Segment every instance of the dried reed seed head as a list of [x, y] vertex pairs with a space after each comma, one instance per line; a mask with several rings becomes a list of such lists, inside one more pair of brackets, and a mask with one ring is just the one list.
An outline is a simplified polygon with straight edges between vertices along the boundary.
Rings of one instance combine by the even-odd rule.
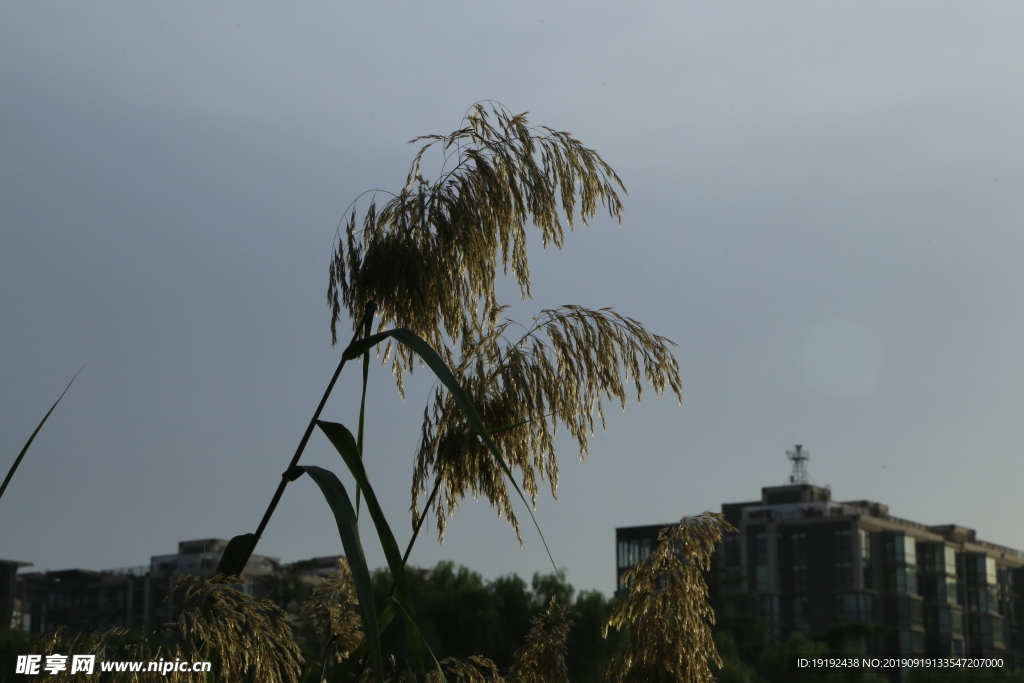
[[440, 661], [441, 673], [434, 669], [428, 673], [426, 679], [428, 683], [441, 683], [445, 680], [449, 683], [506, 683], [506, 679], [500, 676], [496, 664], [488, 658], [481, 656], [469, 656], [465, 662], [454, 658], [447, 658]]
[[[426, 672], [425, 683], [507, 683], [500, 675], [495, 663], [483, 656], [470, 656], [464, 661], [454, 658], [444, 658], [434, 667]], [[395, 658], [392, 654], [385, 662], [385, 683], [417, 683], [416, 676], [411, 669], [399, 667]], [[372, 667], [366, 667], [357, 678], [357, 683], [371, 683], [375, 678]]]
[[341, 662], [362, 643], [364, 635], [355, 586], [347, 560], [339, 557], [336, 570], [326, 577], [322, 578], [312, 590], [309, 598], [302, 606], [302, 618], [323, 635], [332, 639], [336, 661]]
[[[144, 660], [148, 654], [147, 650], [118, 642], [129, 633], [124, 629], [115, 628], [106, 631], [75, 635], [68, 638], [63, 625], [51, 634], [45, 634], [35, 641], [31, 649], [32, 654], [46, 656], [60, 653], [65, 655], [80, 654], [95, 655], [98, 661], [115, 660]], [[63, 670], [46, 676], [47, 680], [57, 683], [64, 683], [82, 679], [81, 673], [72, 674], [70, 664]], [[137, 680], [137, 676], [133, 672], [124, 679], [133, 681]]]
[[[553, 495], [557, 491], [558, 467], [554, 442], [559, 426], [563, 426], [578, 445], [581, 458], [587, 454], [588, 436], [593, 433], [595, 411], [604, 427], [603, 401], [610, 400], [624, 408], [631, 393], [639, 401], [647, 381], [658, 395], [670, 390], [681, 401], [681, 382], [678, 365], [671, 352], [672, 341], [648, 331], [638, 322], [608, 309], [592, 310], [573, 305], [542, 311], [518, 340], [508, 341], [513, 320], [497, 324], [484, 336], [463, 336], [460, 359], [452, 365], [453, 372], [481, 415], [510, 470], [518, 470], [523, 489], [534, 505], [539, 491], [538, 479], [548, 481]], [[487, 447], [467, 425], [463, 413], [449, 393], [440, 388], [435, 393], [432, 405], [425, 412], [412, 489], [414, 514], [419, 515], [419, 500], [439, 479], [441, 487], [432, 507], [442, 539], [447, 521], [465, 495], [486, 497], [520, 534], [503, 471]]]
[[[179, 577], [174, 592], [183, 596], [183, 612], [173, 624], [136, 642], [124, 642], [128, 632], [120, 628], [78, 636], [65, 641], [62, 631], [38, 642], [34, 649], [41, 654], [60, 652], [95, 654], [98, 661], [209, 661], [213, 663], [215, 680], [230, 683], [257, 681], [272, 683], [298, 683], [301, 672], [301, 654], [293, 638], [287, 614], [268, 600], [257, 600], [225, 583], [227, 577], [217, 576], [208, 580], [191, 577]], [[209, 679], [207, 673], [173, 671], [160, 675], [160, 680], [172, 683], [198, 683]], [[150, 683], [153, 679], [153, 672], [121, 672], [116, 680], [122, 683]], [[81, 680], [81, 673], [71, 674], [70, 668], [46, 678], [56, 683]]]
[[174, 625], [174, 631], [177, 636], [176, 656], [192, 661], [217, 661], [218, 679], [229, 683], [256, 680], [272, 683], [297, 683], [301, 672], [301, 654], [294, 640], [288, 615], [269, 600], [257, 600], [227, 583], [228, 577], [216, 576], [208, 580], [186, 577], [179, 578], [175, 589], [184, 591], [184, 610]]
[[[417, 683], [416, 677], [413, 671], [405, 667], [400, 667], [394, 655], [389, 655], [383, 660], [384, 679], [384, 683]], [[356, 683], [373, 683], [376, 679], [373, 667], [368, 662], [360, 674], [356, 675]]]
[[711, 556], [724, 531], [735, 531], [720, 514], [706, 512], [694, 518], [683, 518], [679, 525], [664, 528], [659, 535], [659, 545], [623, 577], [629, 587], [627, 597], [616, 606], [604, 630], [606, 636], [610, 628], [626, 631], [625, 645], [609, 665], [608, 678], [617, 681], [679, 681], [685, 683], [709, 683], [715, 681], [709, 666], [709, 660], [721, 668], [722, 663], [714, 643], [710, 626], [714, 623], [714, 614], [707, 600], [707, 586], [701, 571], [710, 568]]
[[568, 683], [568, 672], [565, 661], [567, 637], [573, 622], [570, 616], [572, 610], [567, 606], [558, 604], [553, 596], [547, 609], [532, 620], [531, 630], [524, 644], [515, 654], [508, 678], [509, 683]]
[[[564, 132], [529, 126], [524, 114], [514, 116], [502, 107], [476, 104], [466, 117], [466, 126], [448, 136], [426, 135], [411, 142], [424, 142], [409, 170], [406, 186], [379, 208], [373, 200], [360, 220], [356, 206], [348, 215], [345, 238], [339, 236], [329, 273], [328, 304], [331, 309], [332, 340], [337, 341], [337, 325], [343, 308], [357, 327], [371, 309], [377, 313], [381, 330], [397, 327], [409, 328], [436, 348], [442, 348], [445, 336], [457, 341], [467, 333], [486, 334], [492, 321], [484, 313], [498, 308], [495, 286], [499, 259], [505, 274], [514, 274], [524, 298], [529, 296], [529, 270], [526, 248], [526, 227], [528, 220], [540, 230], [543, 245], [563, 245], [562, 214], [572, 230], [577, 218], [585, 225], [601, 205], [621, 221], [622, 204], [617, 192], [626, 192], [620, 179], [598, 154]], [[438, 180], [429, 183], [420, 172], [425, 152], [438, 147], [445, 156]], [[398, 348], [392, 366], [397, 378], [412, 368], [413, 357], [406, 348]]]
[[[113, 628], [106, 631], [78, 634], [68, 639], [62, 626], [53, 634], [40, 638], [32, 648], [33, 653], [46, 656], [57, 653], [96, 655], [96, 662], [109, 661], [139, 661], [148, 662], [157, 661], [162, 657], [171, 661], [182, 655], [165, 633], [156, 633], [143, 638], [125, 629]], [[47, 680], [59, 683], [82, 681], [82, 674], [78, 672], [73, 673], [68, 665], [64, 670], [45, 676]], [[115, 679], [120, 683], [139, 683], [152, 680], [153, 673], [145, 672], [123, 672]], [[180, 672], [170, 672], [165, 679], [177, 683], [185, 683], [204, 680], [203, 675]], [[98, 672], [98, 666], [94, 661], [94, 674]]]

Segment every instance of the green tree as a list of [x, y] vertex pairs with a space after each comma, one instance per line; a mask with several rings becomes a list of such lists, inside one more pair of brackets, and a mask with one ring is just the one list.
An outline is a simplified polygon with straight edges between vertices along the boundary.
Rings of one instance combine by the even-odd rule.
[[741, 657], [732, 633], [726, 630], [717, 630], [714, 637], [722, 664], [715, 673], [716, 683], [761, 683], [762, 679], [758, 675], [754, 667], [744, 661]]
[[[570, 679], [576, 683], [596, 683], [603, 680], [607, 665], [620, 638], [605, 639], [601, 633], [614, 604], [598, 591], [581, 592], [573, 601], [574, 589], [561, 574], [535, 574], [530, 585], [514, 573], [487, 582], [477, 573], [449, 562], [443, 562], [430, 569], [410, 571], [420, 629], [434, 654], [439, 658], [450, 657], [466, 660], [472, 655], [484, 654], [503, 672], [509, 672], [515, 662], [515, 655], [525, 644], [533, 620], [546, 612], [552, 603], [572, 608], [568, 615], [573, 624], [566, 641], [565, 662]], [[374, 586], [379, 610], [384, 608], [393, 579], [386, 570], [374, 574]], [[399, 634], [388, 632], [382, 635], [383, 650], [404, 655], [404, 645]]]
[[583, 591], [577, 595], [574, 603], [575, 613], [574, 617], [575, 623], [568, 636], [566, 660], [570, 678], [575, 683], [598, 683], [605, 680], [605, 675], [613, 655], [621, 646], [623, 640], [622, 633], [618, 631], [611, 632], [605, 638], [604, 627], [612, 613], [614, 602], [599, 591]]

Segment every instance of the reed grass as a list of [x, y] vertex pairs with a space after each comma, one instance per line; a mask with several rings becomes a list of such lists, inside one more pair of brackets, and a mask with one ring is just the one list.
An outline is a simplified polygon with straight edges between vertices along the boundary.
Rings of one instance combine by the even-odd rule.
[[63, 398], [77, 377], [85, 366], [83, 366], [72, 378], [61, 394], [44, 416], [32, 433], [14, 461], [3, 481], [0, 485], [0, 497], [1, 499], [14, 475], [36, 437], [52, 413]]
[[[182, 583], [187, 605], [174, 627], [139, 645], [138, 659], [159, 654], [216, 660], [219, 672], [213, 680], [303, 681], [444, 681], [529, 683], [569, 681], [564, 652], [572, 618], [569, 608], [554, 601], [538, 616], [505, 677], [484, 656], [438, 660], [423, 639], [405, 566], [425, 518], [435, 518], [440, 536], [465, 495], [484, 496], [523, 540], [512, 496], [519, 497], [548, 548], [533, 513], [542, 480], [555, 496], [559, 479], [554, 435], [564, 427], [584, 456], [597, 420], [604, 426], [605, 401], [624, 409], [630, 398], [641, 399], [645, 382], [657, 394], [671, 392], [681, 401], [681, 381], [671, 342], [616, 311], [568, 305], [542, 311], [524, 327], [507, 318], [495, 291], [499, 271], [516, 279], [522, 298], [530, 298], [527, 227], [537, 228], [542, 245], [564, 246], [566, 226], [587, 225], [601, 207], [621, 223], [623, 183], [602, 157], [565, 132], [529, 125], [525, 113], [513, 115], [500, 105], [477, 103], [453, 134], [422, 136], [402, 189], [393, 194], [374, 192], [365, 210], [352, 203], [333, 249], [327, 295], [333, 344], [345, 314], [354, 332], [256, 530], [232, 538], [213, 581]], [[701, 573], [725, 524], [718, 516], [707, 513], [663, 532], [660, 547], [629, 574], [630, 595], [614, 613], [608, 627], [627, 630], [627, 648], [609, 669], [609, 680], [711, 681], [706, 662], [719, 662], [707, 625], [713, 622]], [[288, 485], [306, 475], [320, 489], [335, 519], [347, 561], [332, 578], [317, 589], [303, 613], [318, 620], [325, 645], [322, 661], [301, 666], [286, 615], [266, 601], [255, 601], [234, 588]], [[439, 383], [425, 414], [412, 479], [413, 537], [402, 554], [363, 465], [365, 401], [372, 352], [390, 366], [399, 393], [404, 395], [403, 378], [419, 364], [431, 370]], [[344, 425], [319, 419], [347, 362], [359, 359], [363, 368], [355, 435]], [[365, 505], [395, 584], [384, 607], [377, 613], [360, 531], [359, 511]], [[326, 469], [298, 464], [317, 426], [335, 447], [354, 487]], [[404, 625], [407, 659], [382, 651], [380, 634], [397, 620]], [[436, 178], [428, 181], [423, 167], [433, 151], [441, 156]], [[103, 649], [112, 634], [93, 634], [87, 644]]]
[[707, 683], [715, 681], [711, 666], [723, 667], [710, 628], [715, 622], [714, 613], [707, 599], [708, 589], [703, 574], [711, 568], [711, 557], [724, 531], [736, 531], [720, 514], [706, 512], [693, 518], [683, 518], [678, 525], [664, 528], [659, 535], [659, 543], [649, 555], [626, 573], [622, 579], [629, 587], [628, 596], [616, 606], [605, 628], [605, 636], [611, 628], [627, 631], [625, 645], [609, 666], [608, 678], [617, 683]]

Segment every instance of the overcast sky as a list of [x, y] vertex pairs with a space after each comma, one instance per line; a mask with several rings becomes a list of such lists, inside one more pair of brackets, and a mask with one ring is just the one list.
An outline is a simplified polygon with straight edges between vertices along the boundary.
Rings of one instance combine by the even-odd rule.
[[[757, 497], [761, 486], [784, 484], [790, 470], [784, 452], [799, 442], [811, 452], [810, 476], [837, 498], [887, 502], [892, 514], [927, 524], [956, 523], [977, 529], [982, 539], [1024, 549], [1020, 510], [1024, 472], [1024, 44], [1020, 3], [857, 2], [474, 3], [116, 3], [4, 2], [0, 16], [0, 475], [76, 370], [89, 363], [37, 439], [0, 504], [0, 557], [34, 563], [33, 570], [137, 566], [187, 540], [253, 532], [340, 355], [330, 344], [325, 291], [334, 230], [350, 202], [363, 190], [401, 188], [417, 135], [452, 132], [473, 102], [493, 98], [537, 124], [570, 131], [614, 166], [629, 190], [622, 227], [604, 218], [568, 237], [564, 251], [531, 250], [535, 300], [515, 307], [518, 318], [561, 303], [613, 307], [677, 342], [685, 402], [647, 395], [594, 437], [585, 463], [563, 439], [559, 500], [543, 494], [536, 513], [558, 564], [577, 588], [613, 591], [615, 527], [659, 523]], [[365, 460], [401, 544], [408, 538], [412, 459], [431, 382], [420, 371], [402, 403], [385, 367], [373, 366]], [[410, 560], [425, 567], [448, 558], [490, 576], [550, 570], [539, 537], [524, 527], [525, 547], [486, 502], [462, 504], [439, 547], [431, 527]], [[312, 480], [293, 483], [256, 552], [290, 561], [342, 552], [333, 519]], [[344, 374], [324, 417], [354, 424], [358, 373]], [[323, 435], [315, 435], [303, 462], [342, 469]], [[369, 562], [385, 563], [365, 528]]]

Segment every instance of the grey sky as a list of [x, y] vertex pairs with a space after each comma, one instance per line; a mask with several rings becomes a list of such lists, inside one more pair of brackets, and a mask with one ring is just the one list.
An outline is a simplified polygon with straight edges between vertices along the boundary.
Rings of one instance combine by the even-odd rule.
[[[330, 345], [324, 293], [333, 232], [348, 203], [367, 188], [399, 188], [414, 150], [403, 143], [419, 134], [451, 132], [472, 102], [494, 98], [538, 124], [569, 131], [602, 153], [629, 187], [624, 225], [601, 220], [569, 237], [564, 252], [533, 250], [534, 301], [514, 307], [518, 319], [562, 303], [613, 307], [678, 342], [685, 404], [652, 396], [611, 419], [583, 464], [566, 444], [558, 503], [543, 495], [537, 514], [557, 560], [575, 586], [612, 591], [614, 527], [667, 521], [756, 496], [789, 474], [783, 452], [798, 441], [811, 450], [810, 475], [841, 499], [875, 499], [906, 519], [972, 526], [984, 539], [1024, 549], [1018, 514], [1024, 468], [1024, 270], [1023, 5], [929, 2], [534, 3], [338, 3], [3, 3], [0, 14], [0, 466], [4, 471], [72, 373], [91, 361], [39, 437], [0, 505], [0, 557], [33, 562], [40, 569], [131, 566], [175, 549], [178, 540], [252, 532], [339, 355]], [[430, 378], [419, 372], [403, 404], [384, 369], [374, 367], [366, 461], [400, 541], [407, 537], [411, 461]], [[429, 531], [412, 556], [417, 565], [451, 558], [491, 576], [549, 569], [539, 538], [526, 529], [524, 549], [485, 503], [465, 502], [439, 547]], [[311, 481], [292, 484], [258, 551], [290, 560], [341, 552], [333, 520]], [[326, 417], [354, 421], [355, 374], [344, 375]], [[307, 463], [342, 468], [322, 437], [314, 437]]]

